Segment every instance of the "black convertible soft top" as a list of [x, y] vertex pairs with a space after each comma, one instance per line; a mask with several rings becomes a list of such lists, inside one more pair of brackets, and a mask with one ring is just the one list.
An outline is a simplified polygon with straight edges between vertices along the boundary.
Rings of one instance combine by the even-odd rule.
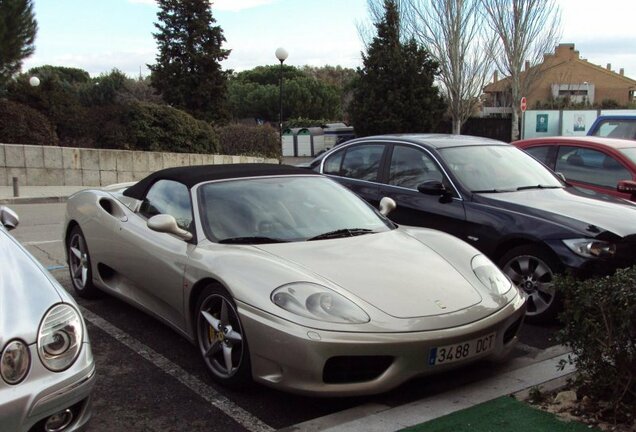
[[246, 163], [242, 164], [208, 165], [185, 166], [168, 168], [154, 172], [130, 187], [122, 193], [126, 196], [140, 200], [144, 198], [149, 188], [158, 180], [172, 180], [185, 184], [189, 189], [193, 186], [205, 181], [252, 177], [267, 176], [292, 175], [321, 175], [308, 169], [285, 165], [258, 163]]

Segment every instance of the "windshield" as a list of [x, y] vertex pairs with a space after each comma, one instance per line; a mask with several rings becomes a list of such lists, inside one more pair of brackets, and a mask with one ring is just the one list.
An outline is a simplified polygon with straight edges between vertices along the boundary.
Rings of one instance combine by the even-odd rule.
[[595, 136], [615, 138], [632, 139], [632, 140], [636, 139], [636, 119], [631, 120], [629, 119], [607, 119], [605, 120], [601, 120], [593, 134]]
[[618, 151], [624, 155], [629, 159], [635, 164], [636, 164], [636, 147], [632, 148], [626, 148], [618, 149]]
[[318, 176], [289, 176], [283, 177], [243, 179], [203, 184], [199, 189], [200, 210], [206, 236], [213, 241], [228, 243], [268, 243], [344, 237], [387, 231], [393, 226], [390, 221], [382, 217], [361, 199], [344, 187], [326, 178]]
[[454, 147], [439, 150], [449, 168], [463, 185], [472, 192], [498, 192], [513, 191], [534, 188], [559, 188], [564, 186], [550, 171], [528, 154], [513, 146], [501, 145], [482, 145], [476, 146]]

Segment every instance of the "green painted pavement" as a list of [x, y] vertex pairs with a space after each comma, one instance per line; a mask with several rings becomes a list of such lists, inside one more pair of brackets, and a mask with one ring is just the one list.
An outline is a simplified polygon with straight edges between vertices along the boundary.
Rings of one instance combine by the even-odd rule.
[[587, 432], [600, 430], [577, 422], [568, 422], [561, 420], [554, 415], [534, 408], [511, 397], [504, 396], [482, 404], [441, 417], [437, 419], [408, 428], [402, 431], [415, 432], [508, 432]]

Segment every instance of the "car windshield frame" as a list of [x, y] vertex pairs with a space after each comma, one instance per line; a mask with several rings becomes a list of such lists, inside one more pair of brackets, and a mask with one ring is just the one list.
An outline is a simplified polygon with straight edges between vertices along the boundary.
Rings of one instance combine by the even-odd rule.
[[456, 146], [439, 149], [439, 153], [448, 169], [464, 188], [474, 193], [491, 193], [512, 192], [533, 189], [542, 189], [561, 188], [565, 187], [565, 183], [540, 162], [527, 153], [511, 145], [479, 144], [481, 145]]
[[202, 183], [196, 188], [198, 210], [203, 232], [210, 241], [226, 244], [255, 244], [282, 243], [356, 236], [388, 231], [395, 228], [394, 224], [367, 203], [345, 187], [328, 178], [314, 175], [295, 175], [291, 176], [269, 176], [222, 180]]

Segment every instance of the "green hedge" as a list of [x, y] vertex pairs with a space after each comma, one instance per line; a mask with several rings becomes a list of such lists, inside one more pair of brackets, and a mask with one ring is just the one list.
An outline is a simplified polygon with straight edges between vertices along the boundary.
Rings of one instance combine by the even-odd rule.
[[281, 148], [278, 132], [269, 125], [257, 126], [248, 126], [237, 124], [233, 124], [217, 128], [220, 141], [219, 151], [221, 154], [254, 156], [272, 158], [279, 158], [281, 155]]
[[0, 100], [0, 142], [5, 143], [53, 146], [58, 145], [59, 140], [53, 127], [47, 118], [35, 109], [23, 104], [6, 100]]
[[564, 310], [560, 316], [564, 326], [557, 336], [558, 341], [571, 348], [574, 354], [572, 360], [576, 366], [582, 393], [597, 401], [603, 401], [613, 408], [615, 416], [621, 413], [636, 413], [636, 267], [617, 270], [613, 275], [585, 280], [578, 280], [569, 275], [555, 277], [555, 286], [564, 295]]
[[127, 114], [124, 120], [128, 136], [128, 141], [132, 150], [158, 151], [188, 153], [219, 153], [219, 143], [218, 136], [211, 125], [204, 121], [198, 120], [185, 112], [168, 106], [141, 102], [134, 102], [129, 105]]

